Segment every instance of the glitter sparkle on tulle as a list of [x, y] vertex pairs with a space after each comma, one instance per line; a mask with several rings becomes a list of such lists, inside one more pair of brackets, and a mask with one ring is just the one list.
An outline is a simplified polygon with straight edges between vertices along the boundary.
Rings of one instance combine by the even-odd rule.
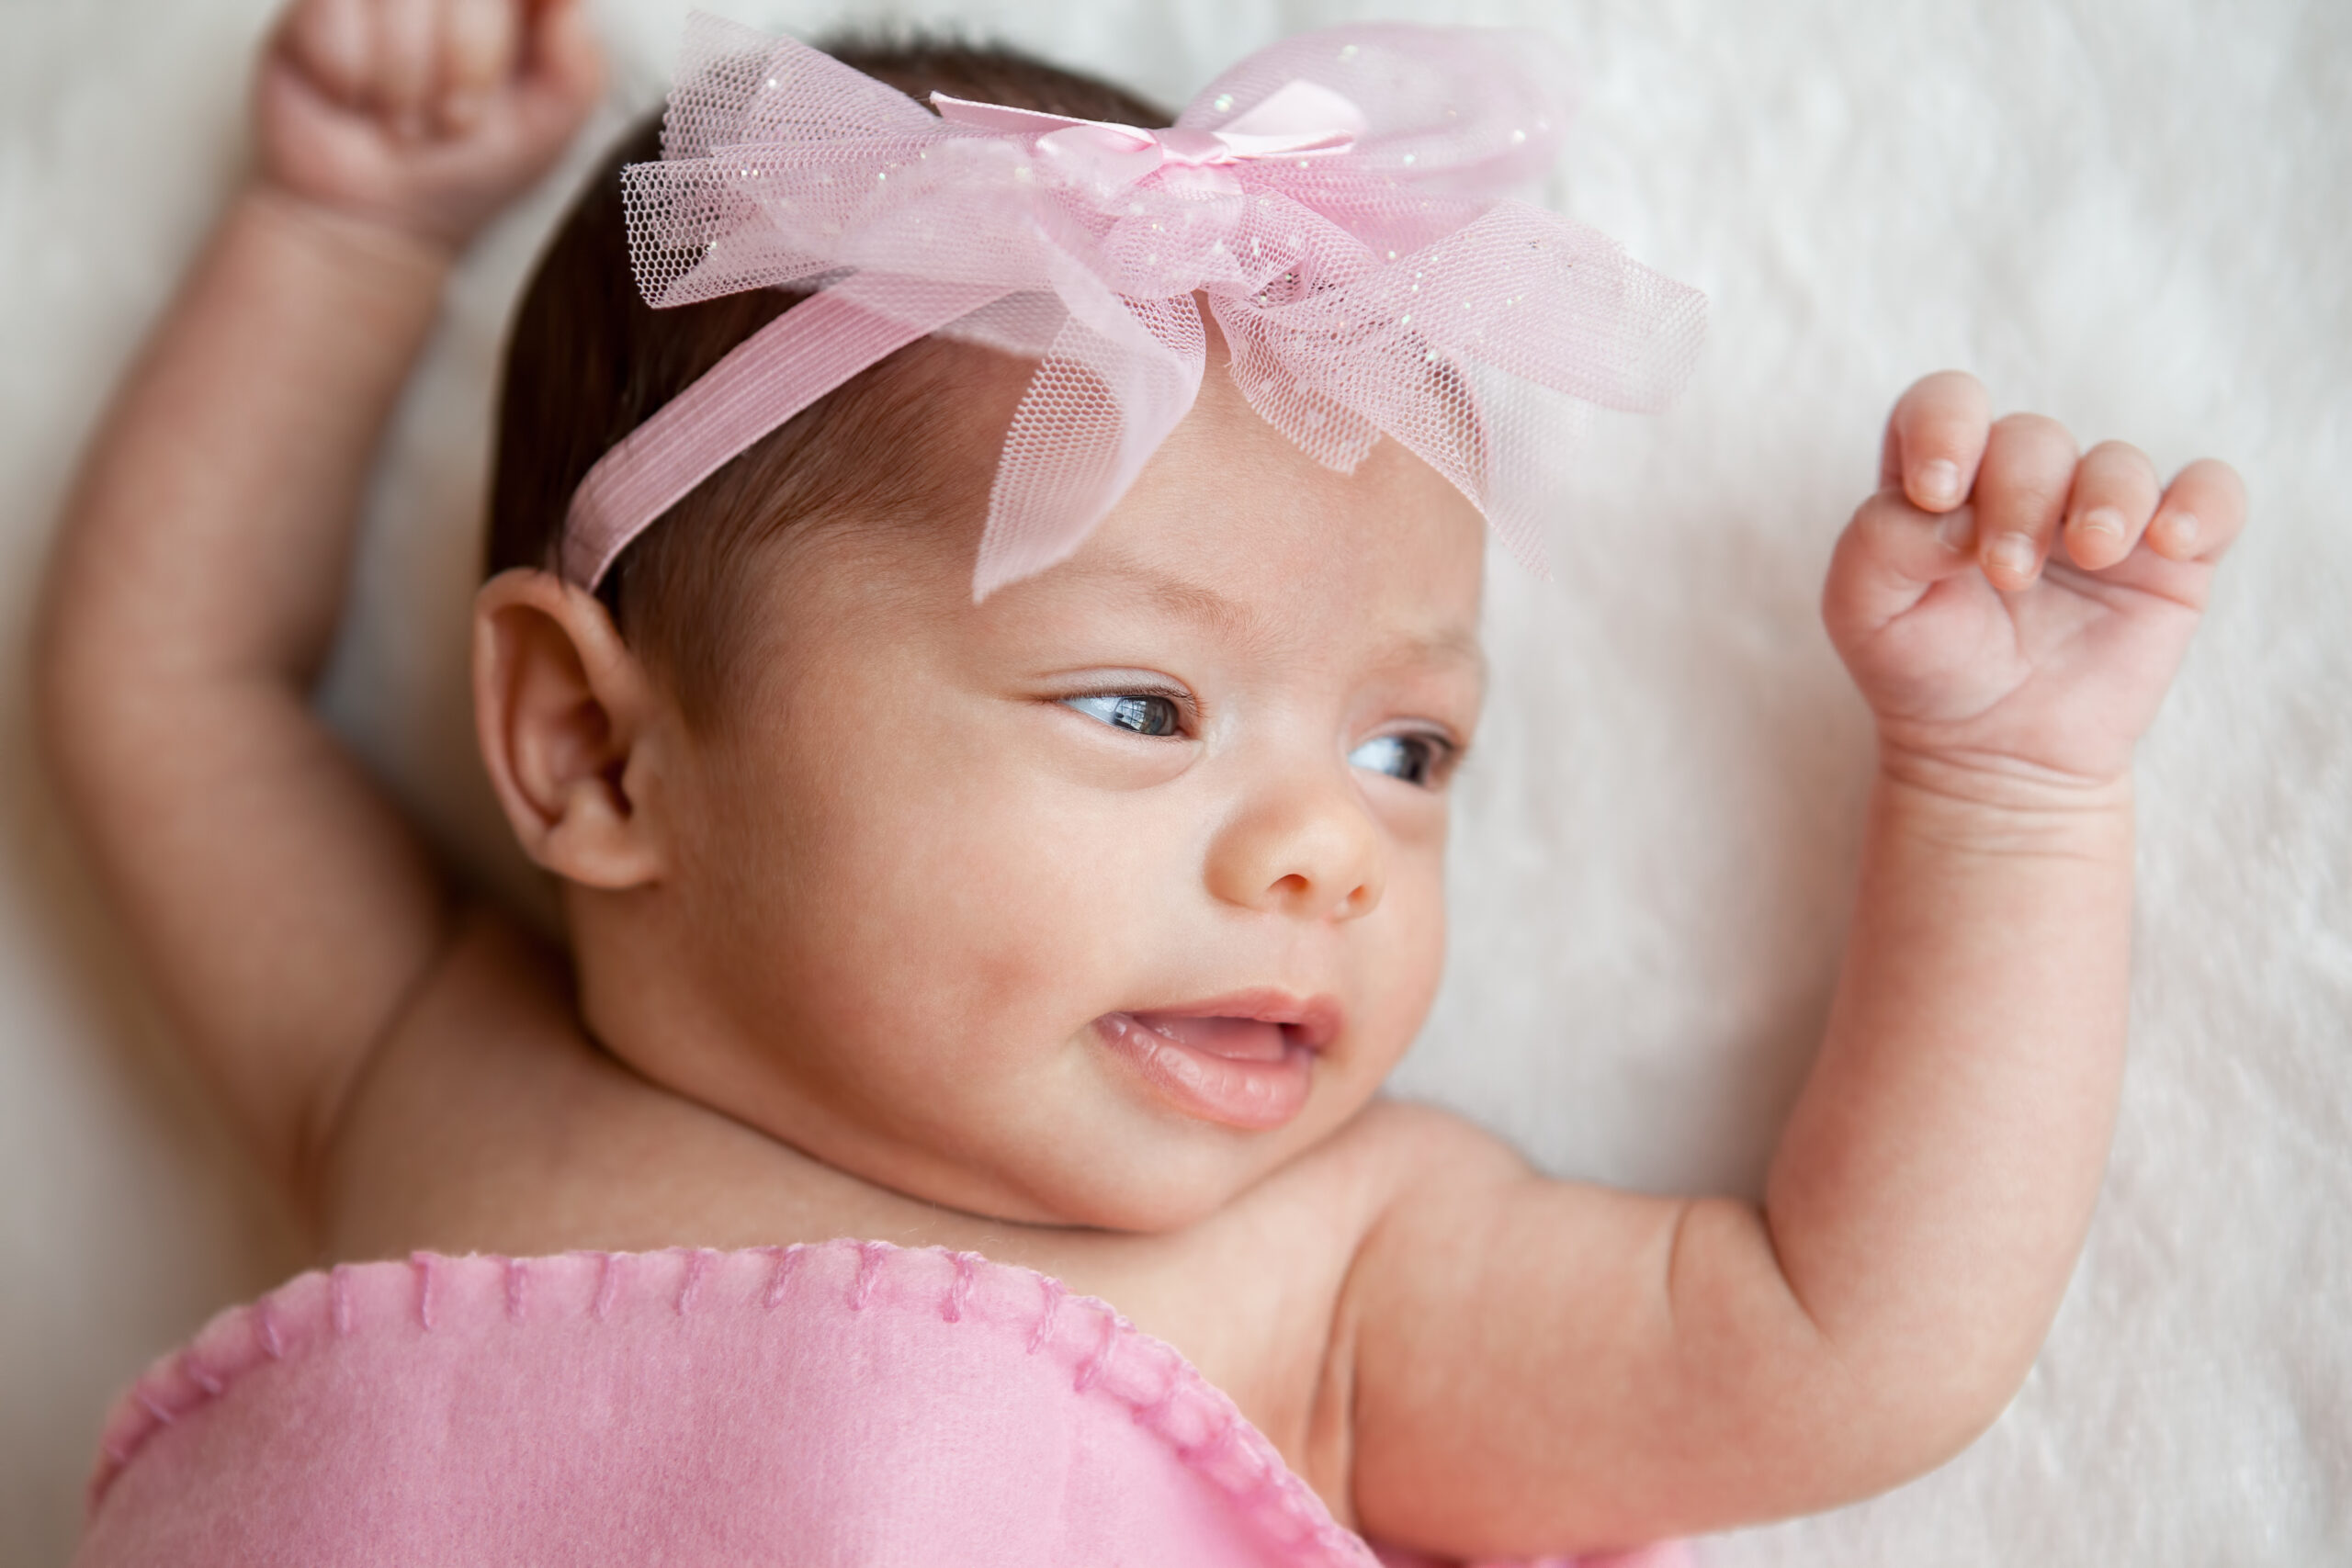
[[1295, 37], [1246, 59], [1206, 86], [1166, 130], [1112, 125], [939, 97], [934, 111], [808, 47], [700, 15], [690, 23], [664, 125], [662, 159], [625, 173], [631, 254], [640, 290], [657, 309], [753, 288], [818, 289], [743, 344], [599, 462], [572, 498], [561, 562], [569, 580], [593, 585], [639, 534], [725, 462], [865, 367], [927, 333], [973, 343], [1038, 362], [1003, 443], [974, 577], [976, 597], [1065, 559], [1123, 494], [1195, 398], [1206, 363], [1205, 310], [1227, 345], [1232, 379], [1256, 412], [1317, 462], [1350, 472], [1383, 434], [1418, 454], [1479, 507], [1517, 558], [1543, 571], [1544, 522], [1560, 508], [1562, 452], [1577, 402], [1654, 412], [1688, 379], [1703, 327], [1702, 296], [1634, 262], [1607, 236], [1505, 193], [1541, 178], [1556, 154], [1569, 110], [1566, 65], [1541, 34], [1363, 25]]

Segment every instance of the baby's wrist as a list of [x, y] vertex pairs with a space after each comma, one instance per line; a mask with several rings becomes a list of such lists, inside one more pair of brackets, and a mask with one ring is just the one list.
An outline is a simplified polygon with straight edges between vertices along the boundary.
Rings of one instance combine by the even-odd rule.
[[389, 286], [424, 288], [438, 293], [457, 258], [458, 247], [431, 231], [402, 226], [379, 216], [322, 202], [262, 173], [250, 178], [238, 203], [265, 226], [292, 243], [324, 256], [338, 267]]
[[2133, 784], [2129, 770], [2101, 780], [2061, 773], [2008, 759], [1958, 757], [1908, 749], [1881, 740], [1878, 787], [1913, 820], [1938, 837], [1998, 852], [2130, 853], [2133, 814]]

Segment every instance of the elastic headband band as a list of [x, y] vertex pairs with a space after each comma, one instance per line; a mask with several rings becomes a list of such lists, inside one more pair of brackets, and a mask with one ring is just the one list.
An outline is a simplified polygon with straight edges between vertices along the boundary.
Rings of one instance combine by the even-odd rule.
[[1541, 35], [1388, 26], [1346, 28], [1289, 39], [1242, 62], [1201, 93], [1170, 130], [1153, 130], [933, 96], [937, 113], [808, 47], [696, 15], [664, 118], [663, 159], [624, 173], [632, 264], [646, 301], [660, 309], [756, 288], [818, 289], [738, 347], [600, 460], [574, 492], [560, 555], [566, 580], [593, 588], [631, 541], [724, 463], [859, 372], [918, 338], [933, 333], [1039, 360], [1000, 456], [974, 579], [975, 598], [1065, 559], [1121, 496], [1196, 396], [1206, 358], [1203, 300], [1229, 347], [1232, 378], [1255, 410], [1317, 461], [1350, 472], [1384, 433], [1424, 458], [1479, 507], [1517, 558], [1543, 571], [1543, 519], [1556, 504], [1565, 398], [1633, 411], [1660, 409], [1688, 378], [1703, 328], [1703, 297], [1633, 262], [1605, 235], [1498, 193], [1548, 169], [1566, 119], [1563, 70]]

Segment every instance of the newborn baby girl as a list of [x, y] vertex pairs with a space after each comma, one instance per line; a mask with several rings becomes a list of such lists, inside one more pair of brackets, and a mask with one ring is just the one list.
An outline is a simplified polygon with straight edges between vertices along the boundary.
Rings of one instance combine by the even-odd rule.
[[561, 944], [468, 893], [307, 705], [345, 589], [356, 500], [466, 241], [557, 159], [601, 90], [578, 0], [298, 0], [260, 67], [257, 163], [119, 396], [67, 516], [44, 602], [41, 732], [76, 825], [187, 1049], [332, 1265], [223, 1316], [141, 1382], [108, 1427], [81, 1561], [1353, 1563], [1609, 1551], [1835, 1505], [1933, 1468], [1997, 1416], [2036, 1355], [2093, 1211], [2123, 1062], [2132, 858], [2132, 766], [2245, 513], [2238, 479], [2207, 460], [2163, 483], [2141, 452], [1990, 406], [1967, 375], [1927, 376], [1895, 403], [1880, 474], [1829, 563], [1823, 615], [1880, 737], [1853, 932], [1821, 1052], [1757, 1201], [1634, 1195], [1546, 1179], [1476, 1127], [1379, 1094], [1439, 983], [1448, 785], [1477, 728], [1484, 528], [1535, 558], [1566, 399], [1655, 407], [1690, 363], [1698, 301], [1588, 231], [1502, 196], [1547, 166], [1565, 112], [1540, 39], [1356, 28], [1278, 44], [1205, 87], [1178, 124], [1123, 91], [1002, 51], [919, 44], [812, 50], [697, 21], [662, 140], [632, 135], [588, 186], [540, 263], [513, 330], [473, 654], [481, 754], [518, 841], [560, 889]]

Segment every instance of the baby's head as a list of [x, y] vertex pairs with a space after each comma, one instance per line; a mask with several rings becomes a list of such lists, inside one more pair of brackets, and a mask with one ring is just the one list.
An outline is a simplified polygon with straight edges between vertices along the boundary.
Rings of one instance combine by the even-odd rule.
[[[653, 312], [631, 285], [616, 166], [655, 155], [650, 131], [627, 144], [568, 220], [524, 300], [508, 363], [488, 583], [477, 609], [477, 703], [489, 770], [526, 852], [560, 879], [585, 1021], [598, 1040], [642, 1075], [871, 1182], [960, 1209], [1024, 1220], [1159, 1229], [1198, 1217], [1344, 1122], [1372, 1096], [1424, 1018], [1442, 966], [1445, 784], [1476, 723], [1482, 520], [1451, 483], [1392, 440], [1344, 475], [1310, 458], [1242, 400], [1214, 333], [1199, 399], [1121, 501], [1068, 560], [973, 602], [972, 577], [999, 451], [1033, 366], [965, 343], [922, 340], [862, 374], [734, 459], [632, 544], [594, 593], [552, 571], [567, 504], [592, 463], [793, 299], [767, 290]], [[835, 52], [891, 85], [1128, 124], [1167, 120], [1114, 88], [1003, 54], [922, 48]]]

